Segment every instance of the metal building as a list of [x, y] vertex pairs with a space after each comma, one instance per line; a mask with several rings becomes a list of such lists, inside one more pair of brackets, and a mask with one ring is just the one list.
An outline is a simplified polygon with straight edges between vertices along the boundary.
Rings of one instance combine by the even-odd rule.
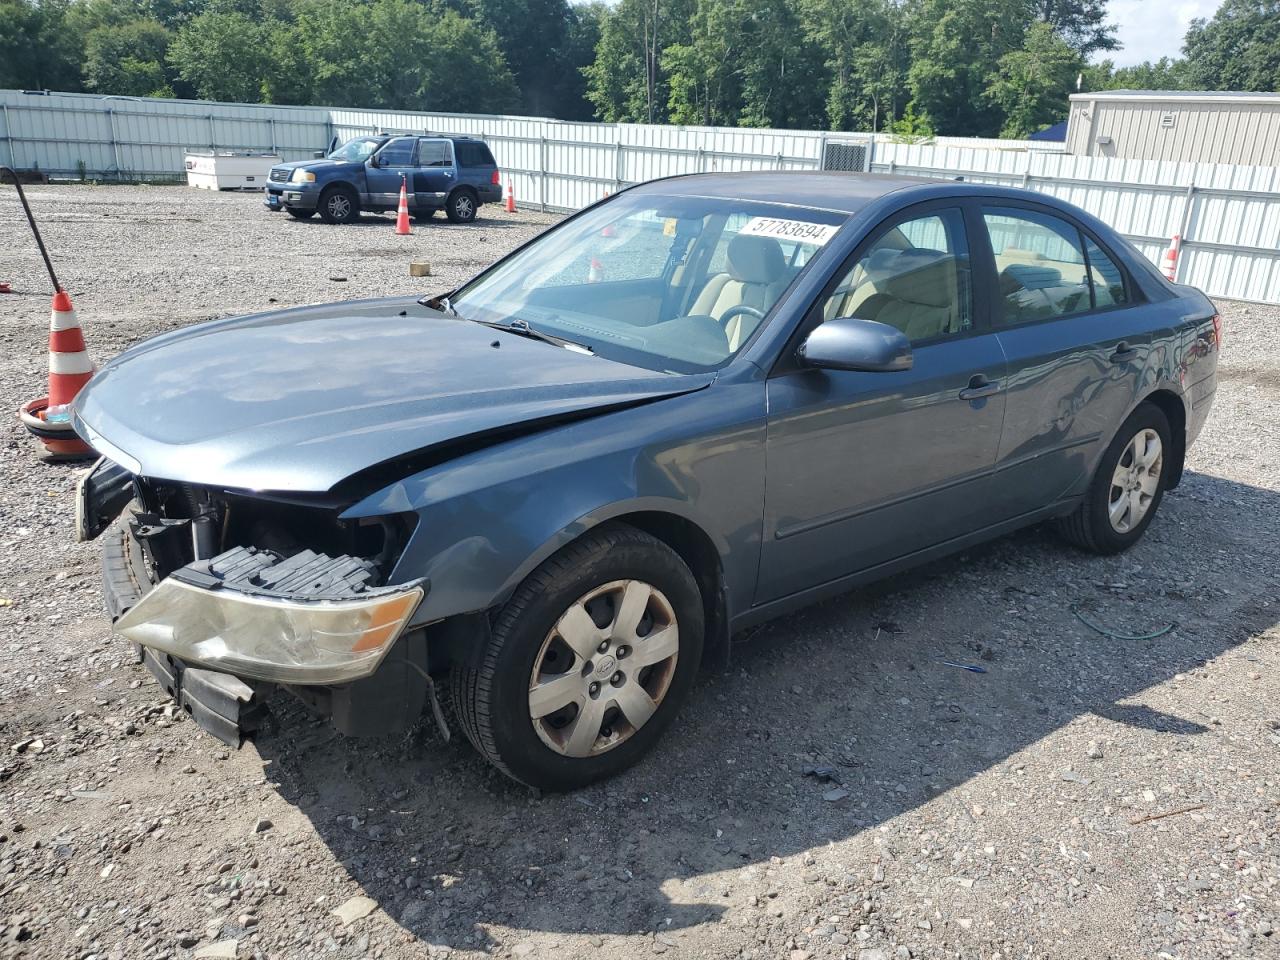
[[1066, 148], [1070, 154], [1148, 160], [1280, 166], [1280, 93], [1205, 92], [1116, 90], [1071, 95]]

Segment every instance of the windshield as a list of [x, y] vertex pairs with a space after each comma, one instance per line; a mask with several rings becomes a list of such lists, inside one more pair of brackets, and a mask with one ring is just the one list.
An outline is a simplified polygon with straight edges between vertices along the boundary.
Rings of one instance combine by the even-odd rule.
[[358, 162], [364, 162], [384, 141], [379, 139], [363, 138], [355, 138], [346, 143], [329, 155], [330, 159], [344, 160]]
[[569, 340], [608, 358], [657, 370], [696, 372], [721, 366], [740, 350], [798, 274], [835, 234], [846, 215], [827, 211], [733, 199], [625, 193], [547, 233], [453, 295], [451, 305], [460, 316], [492, 323], [525, 322], [539, 331]]

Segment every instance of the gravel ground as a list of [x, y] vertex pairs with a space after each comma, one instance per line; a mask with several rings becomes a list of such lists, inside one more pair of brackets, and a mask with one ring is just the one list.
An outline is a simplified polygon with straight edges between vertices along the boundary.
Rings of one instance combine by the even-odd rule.
[[[1117, 559], [1083, 556], [1037, 528], [770, 624], [736, 646], [731, 667], [704, 679], [678, 723], [644, 764], [614, 781], [570, 796], [537, 796], [500, 778], [458, 739], [443, 744], [427, 723], [403, 737], [350, 742], [284, 704], [279, 730], [237, 752], [224, 749], [168, 704], [100, 612], [96, 547], [72, 543], [73, 468], [44, 466], [12, 418], [0, 439], [0, 955], [70, 958], [311, 957], [672, 957], [892, 960], [899, 958], [1203, 958], [1280, 956], [1280, 660], [1276, 589], [1280, 539], [1280, 309], [1224, 302], [1226, 345], [1218, 403], [1181, 484], [1140, 546]], [[166, 188], [98, 188], [32, 187], [31, 198], [99, 361], [147, 335], [204, 318], [286, 304], [445, 288], [550, 223], [553, 218], [486, 207], [477, 226], [427, 225], [400, 239], [386, 216], [343, 228], [267, 215], [257, 197]], [[10, 188], [0, 189], [0, 276], [19, 292], [0, 299], [0, 402], [8, 410], [43, 391], [47, 290]], [[1072, 612], [1123, 635], [1171, 631], [1151, 640], [1101, 636]], [[436, 279], [408, 279], [408, 259], [430, 260]], [[942, 660], [981, 665], [985, 674], [952, 668]]]

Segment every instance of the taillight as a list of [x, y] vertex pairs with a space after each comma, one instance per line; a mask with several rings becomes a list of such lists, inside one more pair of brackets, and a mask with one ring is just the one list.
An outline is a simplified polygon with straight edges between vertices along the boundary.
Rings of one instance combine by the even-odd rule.
[[1222, 332], [1223, 328], [1221, 316], [1219, 314], [1215, 314], [1212, 319], [1215, 335], [1215, 345], [1221, 350], [1223, 336]]
[[496, 185], [500, 185], [500, 179], [499, 172], [496, 168], [492, 173], [491, 180], [491, 184]]

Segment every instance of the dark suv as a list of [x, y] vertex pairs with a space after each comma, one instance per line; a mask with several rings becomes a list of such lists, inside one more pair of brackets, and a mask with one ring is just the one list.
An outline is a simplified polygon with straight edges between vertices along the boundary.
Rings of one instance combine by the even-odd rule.
[[380, 212], [397, 209], [402, 181], [407, 184], [408, 207], [417, 220], [425, 220], [442, 208], [451, 222], [466, 223], [475, 219], [480, 204], [501, 200], [500, 176], [492, 154], [485, 142], [470, 137], [435, 135], [383, 135], [356, 137], [325, 156], [313, 160], [278, 164], [270, 170], [264, 203], [271, 210], [284, 210], [300, 220], [319, 214], [328, 223], [349, 223], [363, 211]]

